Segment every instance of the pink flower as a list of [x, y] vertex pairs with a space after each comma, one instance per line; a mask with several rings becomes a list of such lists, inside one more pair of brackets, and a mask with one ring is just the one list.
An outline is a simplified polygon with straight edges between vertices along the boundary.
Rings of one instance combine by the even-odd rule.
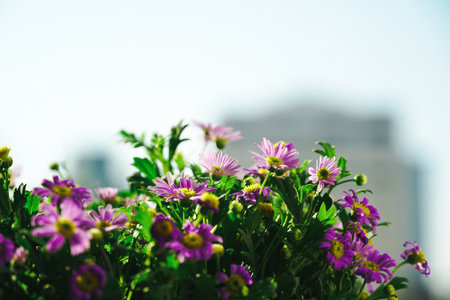
[[118, 193], [118, 189], [117, 188], [109, 187], [102, 187], [104, 188], [100, 188], [96, 189], [96, 192], [102, 201], [110, 203], [114, 202], [115, 199]]
[[341, 173], [342, 168], [338, 167], [334, 156], [331, 160], [327, 157], [320, 157], [318, 162], [316, 160], [316, 169], [312, 168], [309, 168], [309, 174], [312, 175], [308, 178], [315, 184], [319, 183], [318, 185], [319, 189], [324, 189], [325, 184], [334, 185], [336, 181], [337, 176]]
[[210, 173], [218, 177], [234, 175], [238, 173], [240, 166], [234, 158], [230, 157], [222, 152], [208, 152], [208, 153], [200, 155], [200, 161], [203, 167]]
[[125, 213], [121, 213], [114, 217], [114, 215], [118, 209], [113, 209], [111, 204], [107, 204], [106, 208], [103, 206], [98, 207], [98, 213], [94, 211], [88, 211], [91, 216], [87, 221], [90, 227], [96, 227], [101, 230], [106, 232], [114, 230], [120, 228], [126, 228], [125, 222], [128, 222], [128, 218]]
[[251, 157], [256, 161], [262, 163], [257, 165], [260, 168], [266, 168], [272, 171], [275, 170], [287, 171], [288, 170], [297, 168], [300, 160], [297, 156], [298, 156], [298, 152], [292, 147], [292, 144], [284, 145], [282, 143], [278, 143], [275, 145], [265, 138], [264, 137], [261, 145], [256, 144], [263, 153], [263, 155], [252, 151], [249, 152], [256, 156]]
[[32, 217], [32, 226], [40, 226], [32, 230], [33, 236], [42, 237], [51, 237], [47, 244], [47, 250], [52, 253], [59, 251], [67, 239], [70, 244], [70, 250], [72, 255], [78, 255], [90, 248], [90, 239], [92, 238], [92, 234], [84, 228], [85, 226], [86, 215], [84, 211], [79, 208], [71, 202], [66, 201], [61, 204], [61, 214], [58, 213], [56, 209], [52, 205], [44, 204], [40, 206], [42, 213]]

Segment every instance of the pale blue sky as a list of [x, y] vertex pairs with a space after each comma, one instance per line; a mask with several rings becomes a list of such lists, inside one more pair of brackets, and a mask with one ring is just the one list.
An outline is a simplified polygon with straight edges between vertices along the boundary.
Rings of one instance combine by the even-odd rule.
[[166, 1], [18, 1], [0, 0], [0, 142], [11, 146], [16, 163], [22, 167], [22, 179], [34, 186], [49, 175], [48, 164], [55, 160], [70, 160], [79, 150], [91, 145], [117, 148], [114, 154], [123, 154], [127, 149], [116, 145], [118, 129], [124, 128], [141, 132], [163, 131], [180, 119], [190, 120], [194, 119], [218, 122], [231, 114], [245, 117], [272, 110], [282, 105], [292, 104], [296, 96], [314, 94], [334, 101], [319, 104], [335, 107], [342, 106], [346, 111], [363, 116], [385, 111], [394, 117], [396, 147], [404, 153], [404, 161], [419, 159], [426, 166], [427, 186], [424, 209], [426, 213], [425, 241], [433, 269], [432, 289], [443, 295], [450, 294], [447, 278], [450, 272], [449, 242], [436, 230], [450, 227], [446, 213], [450, 207], [446, 190], [446, 179], [450, 163], [446, 155], [450, 145], [448, 138], [450, 98], [450, 4], [445, 1]]

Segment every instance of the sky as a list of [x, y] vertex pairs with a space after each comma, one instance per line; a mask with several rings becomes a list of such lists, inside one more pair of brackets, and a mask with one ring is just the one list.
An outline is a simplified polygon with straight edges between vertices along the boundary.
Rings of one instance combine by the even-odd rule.
[[230, 117], [246, 118], [295, 104], [310, 95], [323, 99], [320, 104], [345, 111], [363, 117], [384, 113], [394, 118], [394, 143], [404, 163], [417, 159], [424, 168], [424, 180], [423, 227], [424, 244], [434, 272], [428, 286], [438, 295], [450, 295], [450, 288], [447, 283], [450, 267], [450, 257], [446, 254], [450, 244], [437, 229], [450, 227], [446, 212], [450, 207], [446, 190], [446, 181], [450, 160], [447, 156], [450, 100], [450, 4], [445, 1], [255, 1], [126, 1], [22, 1], [0, 0], [0, 144], [10, 145], [15, 162], [21, 169], [21, 179], [33, 186], [49, 175], [48, 166], [53, 161], [71, 161], [87, 149], [108, 149], [117, 161], [119, 171], [130, 157], [128, 147], [119, 144], [117, 132], [121, 129], [139, 132], [167, 132], [168, 128], [180, 120], [202, 120], [218, 123]]

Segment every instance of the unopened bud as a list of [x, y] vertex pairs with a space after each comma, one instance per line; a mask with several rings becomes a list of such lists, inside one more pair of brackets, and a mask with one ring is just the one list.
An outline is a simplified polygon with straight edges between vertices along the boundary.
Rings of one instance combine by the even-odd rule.
[[359, 298], [359, 300], [364, 300], [368, 298], [369, 298], [370, 294], [369, 293], [364, 291], [365, 292], [362, 292]]
[[213, 253], [214, 254], [219, 256], [219, 257], [223, 255], [224, 253], [224, 248], [222, 244], [215, 243], [212, 245]]
[[233, 200], [230, 204], [230, 205], [229, 209], [233, 212], [235, 213], [239, 213], [243, 210], [243, 206], [239, 201], [235, 200]]
[[90, 228], [89, 230], [92, 235], [92, 238], [97, 241], [101, 241], [103, 237], [103, 233], [100, 229], [96, 228]]
[[354, 179], [355, 179], [355, 183], [359, 186], [365, 185], [367, 182], [367, 176], [363, 174], [357, 174]]
[[56, 290], [54, 286], [50, 284], [45, 284], [43, 287], [43, 293], [42, 293], [45, 299], [46, 298], [53, 296], [55, 294]]
[[241, 292], [242, 296], [246, 297], [247, 295], [248, 297], [249, 291], [249, 290], [247, 286], [245, 285], [243, 285], [241, 289]]
[[49, 166], [51, 170], [58, 171], [59, 169], [59, 164], [55, 162], [56, 163], [53, 163]]
[[390, 284], [385, 287], [385, 291], [388, 295], [392, 295], [391, 296], [395, 294], [395, 289], [393, 285]]
[[0, 148], [0, 161], [1, 161], [5, 160], [8, 156], [10, 151], [10, 148], [5, 146], [4, 146]]
[[215, 140], [216, 146], [219, 150], [223, 150], [225, 148], [227, 141], [227, 140], [219, 138], [216, 138]]
[[292, 255], [292, 252], [287, 245], [283, 245], [282, 252], [284, 256], [285, 259], [289, 259]]

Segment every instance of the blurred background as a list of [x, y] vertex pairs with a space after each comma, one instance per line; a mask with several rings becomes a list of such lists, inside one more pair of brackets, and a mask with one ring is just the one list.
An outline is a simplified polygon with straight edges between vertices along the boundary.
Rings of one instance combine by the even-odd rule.
[[[371, 203], [379, 208], [383, 221], [392, 221], [391, 227], [381, 229], [376, 246], [399, 260], [403, 242], [417, 240], [428, 257], [433, 273], [430, 278], [424, 278], [407, 265], [398, 272], [412, 279], [410, 291], [399, 295], [405, 299], [450, 299], [449, 217], [450, 205], [447, 188], [450, 117], [450, 2], [444, 0], [354, 1], [164, 1], [26, 1], [0, 0], [0, 145], [10, 146], [19, 182], [26, 182], [30, 188], [39, 185], [42, 179], [51, 176], [50, 163], [64, 161], [77, 182], [91, 187], [106, 186], [126, 187], [126, 177], [134, 170], [129, 166], [135, 153], [130, 147], [121, 143], [118, 132], [122, 129], [138, 133], [168, 133], [171, 126], [182, 119], [191, 124], [193, 120], [229, 125], [242, 132], [244, 140], [229, 145], [226, 152], [237, 157], [245, 168], [252, 164], [249, 153], [264, 136], [274, 141], [282, 139], [294, 143], [302, 159], [318, 159], [312, 150], [319, 139], [336, 144], [337, 154], [345, 156], [353, 173], [365, 172], [368, 176]], [[184, 145], [188, 160], [195, 161], [203, 145], [201, 130], [192, 126], [186, 131], [191, 140]]]

